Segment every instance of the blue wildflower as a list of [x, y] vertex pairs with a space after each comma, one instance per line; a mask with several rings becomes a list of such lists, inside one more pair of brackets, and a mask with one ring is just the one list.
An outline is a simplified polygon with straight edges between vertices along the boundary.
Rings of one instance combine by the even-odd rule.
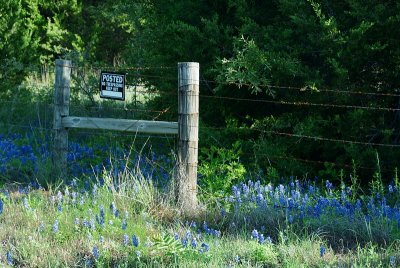
[[289, 224], [292, 224], [293, 222], [293, 216], [291, 215], [289, 215], [288, 220]]
[[177, 240], [179, 240], [179, 236], [176, 232], [174, 235], [174, 239]]
[[96, 246], [94, 246], [92, 250], [93, 257], [97, 260], [99, 258], [99, 254], [98, 247]]
[[140, 238], [136, 237], [136, 235], [132, 235], [132, 244], [134, 247], [138, 247], [139, 243], [139, 239]]
[[90, 228], [90, 224], [89, 223], [85, 218], [82, 222], [83, 226], [87, 228]]
[[225, 217], [226, 213], [225, 209], [223, 207], [221, 210], [221, 213], [220, 213], [222, 217]]
[[63, 198], [63, 196], [61, 192], [59, 190], [57, 193], [57, 198], [59, 202], [62, 202]]
[[193, 248], [197, 248], [197, 242], [196, 238], [193, 238], [191, 242], [192, 249]]
[[91, 218], [89, 224], [91, 229], [94, 230], [95, 230], [95, 222], [94, 218]]
[[127, 221], [124, 219], [123, 218], [122, 225], [122, 230], [126, 230], [127, 226]]
[[320, 248], [320, 257], [323, 257], [326, 252], [326, 248], [325, 247], [321, 245]]
[[56, 234], [59, 230], [59, 224], [58, 220], [56, 220], [53, 225], [53, 229], [52, 227], [53, 231], [53, 233], [55, 233]]
[[200, 253], [201, 252], [208, 252], [209, 250], [209, 245], [203, 242], [201, 245]]
[[182, 237], [181, 242], [184, 248], [185, 247], [186, 249], [187, 245], [187, 241], [189, 241], [185, 238], [183, 238]]
[[391, 185], [389, 185], [388, 188], [389, 193], [393, 193], [393, 186]]
[[0, 216], [3, 212], [3, 205], [4, 207], [2, 199], [0, 199]]
[[265, 239], [263, 235], [264, 234], [259, 234], [258, 239], [258, 241], [261, 245], [265, 243]]
[[44, 230], [45, 229], [45, 225], [43, 221], [42, 220], [38, 228], [39, 233], [40, 232]]
[[124, 234], [123, 238], [123, 242], [124, 246], [128, 246], [129, 242], [129, 236], [126, 234]]
[[390, 256], [389, 263], [391, 267], [395, 267], [396, 263], [396, 257], [394, 256]]
[[333, 186], [331, 182], [328, 180], [326, 182], [326, 188], [329, 190], [331, 190]]
[[240, 262], [240, 257], [241, 256], [237, 255], [235, 257], [235, 262], [238, 263]]
[[23, 204], [25, 208], [25, 209], [29, 210], [30, 209], [29, 204], [27, 197], [24, 197]]
[[13, 259], [10, 251], [7, 251], [6, 255], [7, 263], [8, 265], [12, 266], [13, 264]]
[[185, 238], [189, 240], [191, 237], [192, 236], [190, 231], [189, 229], [186, 233]]
[[251, 234], [252, 238], [254, 239], [258, 239], [258, 235], [259, 235], [257, 230], [255, 229], [254, 229]]

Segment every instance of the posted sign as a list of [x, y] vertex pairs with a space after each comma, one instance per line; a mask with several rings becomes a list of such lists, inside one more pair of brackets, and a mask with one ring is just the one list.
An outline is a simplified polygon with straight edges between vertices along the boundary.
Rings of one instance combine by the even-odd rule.
[[125, 98], [125, 74], [120, 73], [108, 72], [103, 72], [102, 70], [100, 78], [100, 97], [103, 98], [122, 100], [126, 99]]

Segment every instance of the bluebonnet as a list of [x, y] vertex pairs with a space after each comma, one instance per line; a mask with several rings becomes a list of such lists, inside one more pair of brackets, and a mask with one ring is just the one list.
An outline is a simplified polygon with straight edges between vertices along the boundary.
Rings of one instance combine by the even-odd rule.
[[265, 240], [263, 234], [259, 234], [258, 238], [258, 242], [261, 244], [264, 244]]
[[115, 203], [113, 201], [110, 206], [110, 208], [115, 217], [118, 217], [119, 216], [119, 212], [117, 208], [116, 207]]
[[91, 218], [89, 224], [91, 229], [94, 230], [95, 230], [95, 222], [94, 218]]
[[87, 228], [90, 228], [90, 223], [86, 220], [88, 219], [84, 219], [82, 222], [83, 226]]
[[289, 224], [292, 224], [293, 222], [293, 217], [294, 216], [290, 215], [289, 214], [288, 219]]
[[220, 213], [222, 217], [225, 217], [226, 213], [225, 209], [223, 208], [222, 208]]
[[197, 242], [196, 238], [193, 238], [191, 242], [192, 249], [193, 248], [197, 248]]
[[192, 235], [189, 229], [186, 233], [185, 238], [189, 240], [190, 239]]
[[326, 248], [325, 247], [321, 245], [320, 248], [320, 257], [323, 257], [326, 251]]
[[134, 247], [138, 247], [139, 243], [139, 239], [140, 238], [136, 237], [136, 235], [132, 235], [132, 244]]
[[98, 247], [96, 246], [94, 246], [92, 250], [93, 257], [97, 260], [99, 258], [99, 254]]
[[238, 263], [240, 262], [240, 257], [241, 256], [237, 255], [235, 257], [235, 262]]
[[29, 210], [30, 208], [29, 203], [27, 197], [24, 197], [23, 202], [23, 206], [24, 204], [25, 209]]
[[394, 256], [390, 256], [389, 263], [391, 267], [395, 267], [396, 263], [396, 257]]
[[86, 259], [85, 263], [85, 267], [92, 267], [93, 265], [93, 263], [91, 259]]
[[100, 210], [99, 215], [100, 216], [96, 215], [96, 219], [97, 223], [103, 227], [104, 227], [105, 223], [105, 214], [104, 207], [102, 206], [100, 206]]
[[332, 183], [328, 180], [326, 180], [326, 188], [329, 190], [331, 190], [333, 187]]
[[393, 186], [390, 184], [388, 187], [388, 189], [389, 193], [393, 193]]
[[183, 238], [182, 237], [181, 242], [183, 246], [183, 247], [187, 247], [187, 242], [189, 241], [185, 238]]
[[121, 230], [126, 230], [127, 226], [127, 222], [126, 219], [123, 219], [121, 228], [123, 229]]
[[13, 259], [10, 251], [7, 251], [6, 254], [7, 264], [11, 266], [13, 265]]
[[174, 239], [177, 240], [179, 240], [179, 236], [176, 232], [174, 235]]
[[251, 234], [252, 238], [254, 239], [258, 239], [258, 237], [259, 235], [257, 230], [255, 229], [254, 229]]
[[2, 199], [0, 199], [0, 216], [3, 212], [3, 207], [4, 207]]
[[124, 234], [123, 238], [123, 242], [124, 246], [128, 246], [129, 242], [129, 236], [126, 234]]
[[62, 202], [63, 200], [63, 196], [61, 192], [59, 190], [57, 193], [57, 198], [58, 202]]
[[55, 233], [56, 234], [59, 230], [59, 224], [58, 220], [56, 220], [53, 225], [53, 229], [52, 227], [53, 233]]
[[209, 245], [203, 242], [201, 245], [200, 253], [201, 252], [208, 252], [209, 250]]

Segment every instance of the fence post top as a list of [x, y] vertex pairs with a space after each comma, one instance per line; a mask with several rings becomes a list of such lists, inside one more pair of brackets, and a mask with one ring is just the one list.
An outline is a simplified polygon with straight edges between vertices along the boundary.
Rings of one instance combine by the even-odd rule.
[[55, 65], [67, 67], [72, 67], [72, 62], [71, 60], [57, 59], [55, 61]]
[[199, 63], [197, 62], [178, 62], [178, 67], [184, 66], [194, 68], [199, 68]]

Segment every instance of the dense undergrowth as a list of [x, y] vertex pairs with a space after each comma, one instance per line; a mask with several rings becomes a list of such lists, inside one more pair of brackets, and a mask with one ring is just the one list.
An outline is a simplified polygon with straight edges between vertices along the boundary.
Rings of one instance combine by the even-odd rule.
[[[0, 150], [2, 182], [0, 193], [0, 264], [4, 266], [25, 267], [263, 267], [396, 267], [400, 265], [399, 243], [400, 233], [399, 184], [396, 177], [390, 185], [385, 187], [377, 181], [365, 192], [359, 187], [354, 177], [352, 184], [333, 185], [327, 180], [301, 180], [288, 178], [286, 183], [272, 185], [263, 174], [242, 173], [240, 164], [227, 166], [236, 168], [225, 176], [243, 175], [242, 181], [232, 180], [228, 190], [214, 193], [201, 181], [211, 175], [203, 174], [199, 179], [202, 204], [193, 218], [185, 218], [174, 204], [172, 179], [173, 175], [173, 158], [152, 152], [140, 154], [132, 150], [112, 149], [102, 146], [97, 147], [71, 143], [68, 157], [70, 178], [64, 182], [50, 181], [43, 170], [48, 167], [50, 154], [46, 142], [32, 142], [32, 137], [17, 135], [2, 135], [0, 139]], [[211, 170], [209, 165], [199, 170]]]

